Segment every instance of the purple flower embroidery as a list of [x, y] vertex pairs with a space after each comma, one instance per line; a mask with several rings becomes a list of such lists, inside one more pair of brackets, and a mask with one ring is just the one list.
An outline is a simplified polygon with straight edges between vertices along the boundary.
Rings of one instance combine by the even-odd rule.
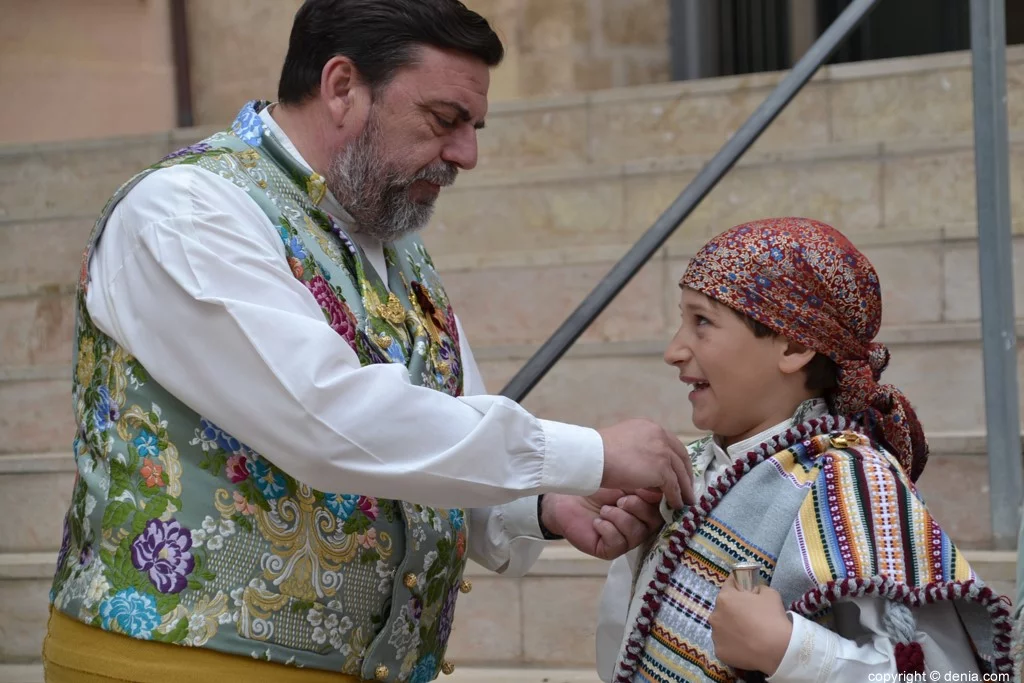
[[95, 407], [94, 414], [94, 423], [98, 431], [104, 432], [113, 427], [120, 416], [118, 405], [111, 395], [108, 387], [104, 385], [97, 390], [98, 396]]
[[70, 512], [64, 517], [62, 540], [57, 561], [57, 566], [58, 570], [62, 567], [69, 553], [71, 543], [69, 521]]
[[459, 586], [457, 585], [452, 587], [447, 596], [444, 605], [438, 618], [438, 642], [443, 644], [447, 642], [450, 636], [453, 623], [457, 595]]
[[413, 594], [408, 603], [408, 608], [410, 620], [417, 624], [422, 617], [423, 607], [423, 601], [418, 597]]
[[200, 142], [187, 146], [172, 153], [166, 156], [162, 161], [167, 161], [186, 156], [201, 154], [207, 152], [212, 149], [211, 145], [204, 142]]
[[138, 569], [148, 574], [150, 580], [160, 593], [179, 593], [186, 587], [188, 574], [194, 569], [195, 561], [190, 551], [192, 543], [191, 533], [172, 518], [168, 523], [154, 518], [148, 522], [143, 531], [133, 541], [131, 547], [132, 564]]

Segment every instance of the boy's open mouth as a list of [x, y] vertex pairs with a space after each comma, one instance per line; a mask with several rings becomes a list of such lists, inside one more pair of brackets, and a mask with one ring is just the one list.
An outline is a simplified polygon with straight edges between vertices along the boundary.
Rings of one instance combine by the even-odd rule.
[[690, 385], [693, 389], [688, 396], [692, 399], [695, 396], [709, 387], [709, 382], [700, 379], [689, 377], [681, 377], [681, 381]]

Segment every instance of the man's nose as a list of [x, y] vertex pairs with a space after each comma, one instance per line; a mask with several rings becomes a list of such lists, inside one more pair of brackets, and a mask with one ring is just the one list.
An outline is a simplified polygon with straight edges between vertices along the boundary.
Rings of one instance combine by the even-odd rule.
[[448, 140], [442, 150], [441, 157], [444, 161], [455, 165], [464, 170], [472, 170], [477, 165], [478, 157], [477, 130], [467, 125], [459, 128]]

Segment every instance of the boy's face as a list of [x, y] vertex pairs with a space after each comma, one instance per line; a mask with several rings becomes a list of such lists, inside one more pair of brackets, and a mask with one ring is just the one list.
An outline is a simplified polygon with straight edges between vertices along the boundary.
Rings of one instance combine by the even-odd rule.
[[783, 337], [758, 338], [747, 324], [729, 308], [692, 289], [686, 288], [682, 292], [680, 306], [681, 324], [665, 353], [665, 361], [678, 369], [681, 381], [694, 387], [688, 398], [692, 405], [692, 422], [699, 429], [712, 432], [728, 445], [744, 440], [790, 417], [793, 408], [780, 399], [791, 393], [792, 378], [779, 367], [788, 343]]

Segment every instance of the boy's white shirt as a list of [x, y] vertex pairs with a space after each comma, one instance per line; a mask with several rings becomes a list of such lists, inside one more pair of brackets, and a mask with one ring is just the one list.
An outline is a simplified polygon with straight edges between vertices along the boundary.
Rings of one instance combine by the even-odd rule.
[[[884, 600], [866, 596], [835, 604], [837, 631], [832, 631], [792, 612], [788, 613], [794, 626], [786, 652], [777, 671], [766, 680], [774, 683], [823, 683], [827, 681], [858, 683], [868, 680], [896, 680], [895, 643], [890, 640], [882, 624]], [[625, 643], [627, 625], [635, 623], [640, 602], [631, 598], [634, 575], [638, 594], [646, 588], [653, 577], [653, 568], [649, 562], [640, 567], [642, 546], [611, 563], [601, 598], [596, 633], [597, 672], [605, 683], [612, 681], [614, 666]], [[971, 648], [952, 603], [944, 602], [916, 607], [917, 632], [916, 639], [921, 645], [931, 671], [976, 674], [978, 670]], [[712, 439], [694, 458], [694, 493], [699, 499], [737, 457], [744, 455], [761, 443], [788, 429], [795, 420], [790, 419], [724, 450]], [[824, 414], [828, 407], [822, 399], [803, 404], [798, 411], [805, 420]], [[663, 515], [670, 521], [672, 513], [663, 507]]]

